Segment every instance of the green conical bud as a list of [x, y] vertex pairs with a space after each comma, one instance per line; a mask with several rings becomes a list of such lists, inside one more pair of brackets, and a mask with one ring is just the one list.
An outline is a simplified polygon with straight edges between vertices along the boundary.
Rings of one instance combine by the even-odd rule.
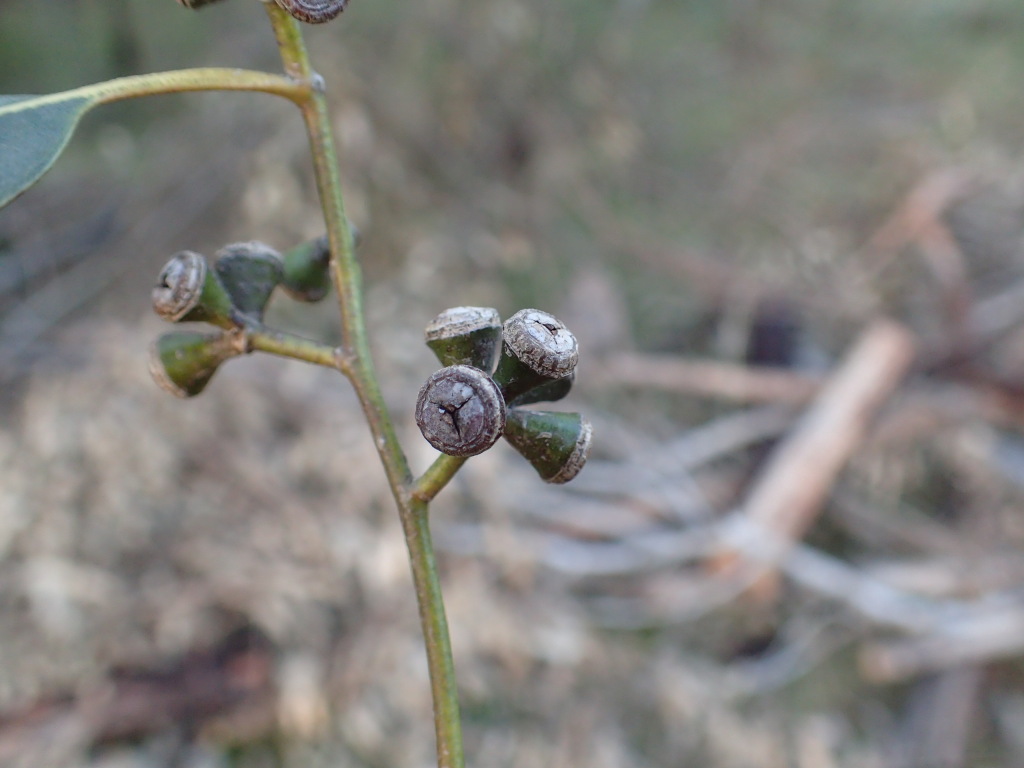
[[591, 424], [578, 413], [569, 413], [533, 411], [510, 408], [507, 413], [504, 437], [515, 449], [528, 460], [545, 482], [559, 484], [572, 480], [584, 466], [591, 446], [592, 430]]
[[465, 365], [456, 365], [441, 369], [430, 376], [420, 391], [416, 406], [416, 422], [426, 440], [439, 451], [452, 456], [474, 456], [490, 448], [502, 434], [505, 425], [506, 409], [500, 390], [488, 374], [477, 368]]
[[280, 254], [268, 245], [256, 241], [229, 244], [217, 252], [214, 269], [231, 298], [236, 310], [258, 321], [262, 319], [265, 307], [275, 287], [281, 283], [284, 270]]
[[568, 395], [575, 381], [576, 373], [574, 372], [560, 379], [550, 380], [521, 394], [507, 405], [513, 407], [542, 402], [554, 402], [562, 399]]
[[500, 316], [495, 309], [479, 307], [454, 307], [446, 310], [436, 317], [425, 329], [425, 340], [443, 365], [468, 365], [489, 373], [493, 368], [502, 332]]
[[195, 321], [206, 322], [225, 328], [233, 328], [231, 299], [215, 273], [209, 270], [204, 256], [190, 251], [182, 251], [171, 258], [160, 273], [157, 286], [152, 291], [153, 306], [158, 315], [169, 322]]
[[222, 362], [241, 353], [239, 343], [240, 335], [221, 333], [208, 334], [187, 331], [176, 331], [161, 336], [152, 345], [149, 365], [151, 374], [159, 386], [174, 395], [183, 398], [195, 396], [203, 390]]
[[536, 387], [572, 375], [578, 361], [578, 346], [575, 337], [558, 319], [547, 313], [534, 309], [523, 309], [512, 316], [504, 323], [502, 352], [494, 376], [495, 380], [501, 387], [507, 401], [513, 401]]
[[323, 236], [294, 247], [283, 253], [284, 271], [282, 285], [289, 294], [298, 301], [309, 302], [317, 302], [326, 296], [331, 286], [329, 270], [330, 250], [328, 238]]

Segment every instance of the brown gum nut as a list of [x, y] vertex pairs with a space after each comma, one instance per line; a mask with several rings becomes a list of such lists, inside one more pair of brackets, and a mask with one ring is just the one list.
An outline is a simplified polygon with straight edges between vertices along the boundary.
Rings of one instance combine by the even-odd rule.
[[165, 265], [152, 292], [153, 308], [160, 317], [171, 322], [178, 322], [198, 305], [207, 272], [205, 259], [199, 254], [189, 251], [182, 251], [172, 257]]
[[416, 421], [425, 439], [440, 452], [454, 456], [474, 456], [491, 447], [503, 433], [505, 425], [505, 403], [499, 388], [487, 374], [475, 367], [463, 365], [445, 367], [431, 375], [421, 389], [416, 403]]
[[178, 0], [179, 4], [180, 4], [187, 8], [194, 9], [220, 1], [218, 0]]
[[578, 363], [578, 346], [575, 336], [557, 318], [543, 311], [534, 309], [523, 309], [507, 320], [503, 329], [505, 342], [518, 359], [539, 375], [553, 379], [561, 378], [572, 373]]
[[277, 4], [295, 18], [306, 23], [317, 24], [326, 22], [334, 18], [344, 10], [347, 4], [347, 0], [276, 0]]
[[505, 322], [503, 330], [503, 348], [494, 377], [501, 387], [507, 401], [515, 400], [531, 390], [549, 381], [566, 377], [573, 373], [578, 361], [578, 344], [573, 334], [554, 316], [537, 309], [522, 309]]

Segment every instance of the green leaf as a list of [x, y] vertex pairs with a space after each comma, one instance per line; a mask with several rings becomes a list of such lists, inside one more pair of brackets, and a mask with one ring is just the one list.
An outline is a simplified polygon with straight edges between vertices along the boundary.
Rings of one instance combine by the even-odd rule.
[[101, 101], [101, 94], [93, 90], [80, 90], [46, 96], [0, 96], [0, 207], [4, 206], [33, 184], [47, 171], [64, 149], [82, 115], [90, 108]]

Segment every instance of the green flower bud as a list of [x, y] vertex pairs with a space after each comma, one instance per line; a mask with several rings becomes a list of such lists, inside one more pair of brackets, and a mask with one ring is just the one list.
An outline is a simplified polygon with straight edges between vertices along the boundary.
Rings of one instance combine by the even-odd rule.
[[176, 331], [164, 335], [155, 341], [151, 348], [149, 369], [154, 379], [160, 387], [178, 397], [185, 398], [195, 396], [203, 390], [222, 362], [243, 352], [239, 345], [240, 335], [224, 333], [207, 334], [188, 331]]
[[425, 334], [426, 343], [433, 351], [443, 365], [469, 365], [488, 373], [493, 369], [502, 331], [500, 316], [495, 309], [479, 307], [456, 307], [445, 310], [426, 327]]
[[234, 306], [237, 311], [258, 321], [262, 320], [264, 309], [274, 289], [282, 281], [284, 269], [280, 254], [268, 245], [256, 241], [229, 244], [217, 252], [214, 269], [232, 300]]
[[504, 400], [498, 387], [486, 373], [475, 367], [463, 365], [445, 367], [431, 375], [420, 391], [416, 406], [416, 421], [425, 439], [438, 450], [451, 456], [474, 456], [492, 447], [504, 430], [506, 413]]
[[153, 308], [161, 318], [170, 322], [198, 321], [210, 323], [225, 328], [233, 328], [231, 299], [215, 273], [209, 270], [205, 258], [199, 254], [189, 251], [182, 251], [171, 258], [160, 273], [157, 286], [152, 291]]
[[572, 375], [578, 361], [578, 345], [574, 336], [556, 317], [536, 309], [523, 309], [504, 322], [502, 351], [494, 377], [507, 401], [513, 401], [536, 387]]
[[581, 471], [588, 457], [592, 436], [592, 425], [578, 413], [565, 413], [509, 409], [504, 436], [513, 447], [530, 462], [544, 481], [548, 483], [561, 484], [570, 481]]

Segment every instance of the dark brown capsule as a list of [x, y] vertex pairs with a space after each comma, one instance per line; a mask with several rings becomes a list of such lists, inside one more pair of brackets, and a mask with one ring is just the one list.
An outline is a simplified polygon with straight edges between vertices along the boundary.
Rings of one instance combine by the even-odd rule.
[[187, 8], [194, 9], [216, 2], [220, 0], [178, 0], [179, 4], [180, 4]]
[[166, 391], [178, 397], [185, 398], [197, 395], [204, 389], [220, 365], [224, 361], [241, 353], [238, 335], [227, 333], [210, 334], [187, 331], [177, 331], [162, 335], [151, 347], [149, 369], [156, 383]]
[[306, 23], [318, 24], [329, 21], [341, 13], [347, 5], [347, 0], [276, 0], [277, 4], [295, 18]]
[[578, 344], [573, 334], [557, 318], [543, 311], [534, 309], [523, 309], [504, 322], [502, 351], [494, 377], [507, 401], [515, 400], [536, 387], [551, 381], [564, 378], [573, 373], [578, 361]]
[[496, 309], [482, 307], [455, 307], [446, 310], [436, 317], [425, 329], [425, 340], [443, 365], [470, 365], [488, 373], [493, 369], [502, 332], [501, 319]]
[[451, 456], [474, 456], [490, 448], [502, 434], [505, 424], [505, 402], [498, 387], [486, 373], [475, 367], [463, 365], [445, 367], [431, 375], [421, 389], [416, 403], [416, 421], [425, 439], [438, 450]]
[[568, 413], [537, 411], [509, 408], [504, 436], [509, 443], [530, 462], [546, 483], [561, 484], [572, 480], [583, 468], [590, 451], [592, 436], [592, 425], [578, 413]]
[[171, 258], [165, 265], [152, 292], [152, 299], [155, 312], [162, 318], [170, 322], [207, 322], [225, 328], [233, 327], [231, 299], [215, 273], [208, 269], [206, 260], [201, 254], [183, 250]]
[[274, 289], [280, 284], [283, 278], [284, 268], [280, 254], [268, 245], [256, 241], [229, 244], [217, 252], [214, 269], [231, 298], [235, 310], [258, 321], [262, 319], [264, 310]]

